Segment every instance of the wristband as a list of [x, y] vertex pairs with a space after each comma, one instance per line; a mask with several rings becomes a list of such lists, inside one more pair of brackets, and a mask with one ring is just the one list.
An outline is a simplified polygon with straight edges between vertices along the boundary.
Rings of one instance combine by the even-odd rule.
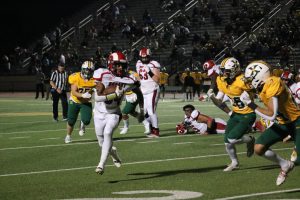
[[109, 100], [114, 100], [117, 96], [117, 94], [115, 93], [110, 94], [106, 95], [106, 99]]
[[150, 69], [148, 73], [151, 78], [155, 75], [154, 74]]
[[253, 110], [254, 110], [258, 107], [254, 102], [250, 102], [252, 103], [248, 104], [248, 108], [249, 107]]

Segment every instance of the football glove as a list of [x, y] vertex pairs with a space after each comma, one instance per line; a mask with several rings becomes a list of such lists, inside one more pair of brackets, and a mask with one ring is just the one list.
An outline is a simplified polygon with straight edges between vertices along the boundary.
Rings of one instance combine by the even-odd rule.
[[246, 91], [245, 91], [241, 94], [240, 99], [243, 103], [247, 105], [251, 103], [252, 101], [249, 95]]
[[82, 98], [89, 99], [91, 98], [91, 94], [88, 92], [82, 94]]

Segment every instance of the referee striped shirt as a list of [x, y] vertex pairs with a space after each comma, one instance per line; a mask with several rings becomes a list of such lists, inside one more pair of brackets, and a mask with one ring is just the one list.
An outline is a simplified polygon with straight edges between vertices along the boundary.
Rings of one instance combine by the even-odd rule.
[[67, 89], [68, 75], [66, 71], [65, 71], [61, 73], [57, 70], [55, 70], [51, 75], [50, 81], [53, 81], [55, 83], [56, 87], [62, 90], [66, 90]]

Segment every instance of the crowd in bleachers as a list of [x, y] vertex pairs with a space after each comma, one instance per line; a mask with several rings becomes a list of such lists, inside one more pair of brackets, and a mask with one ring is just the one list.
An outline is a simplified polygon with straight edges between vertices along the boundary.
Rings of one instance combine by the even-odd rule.
[[[226, 47], [225, 56], [234, 56], [239, 59], [242, 65], [246, 62], [248, 57], [253, 57], [262, 59], [270, 56], [279, 55], [281, 66], [289, 66], [292, 53], [295, 45], [299, 40], [299, 16], [296, 10], [297, 6], [297, 0], [291, 8], [287, 18], [281, 18], [274, 20], [266, 26], [262, 26], [258, 33], [252, 33], [249, 28], [261, 18], [268, 16], [270, 9], [281, 2], [280, 0], [271, 0], [260, 2], [256, 0], [240, 1], [232, 0], [233, 11], [230, 16], [230, 21], [226, 24], [219, 13], [219, 9], [222, 1], [199, 0], [197, 5], [193, 9], [191, 13], [185, 13], [183, 9], [180, 14], [173, 18], [173, 22], [169, 24], [164, 24], [162, 31], [157, 33], [155, 21], [149, 10], [144, 10], [142, 23], [138, 23], [134, 16], [128, 16], [120, 17], [122, 13], [129, 6], [125, 3], [115, 4], [111, 3], [109, 10], [103, 10], [96, 18], [91, 26], [87, 26], [84, 30], [77, 30], [75, 37], [61, 40], [61, 35], [69, 26], [66, 22], [62, 21], [60, 25], [50, 34], [45, 34], [41, 40], [31, 49], [17, 47], [12, 55], [3, 55], [1, 59], [1, 73], [10, 74], [14, 74], [17, 66], [22, 68], [24, 59], [31, 57], [30, 63], [26, 68], [27, 74], [34, 74], [37, 69], [41, 69], [47, 73], [57, 65], [57, 61], [61, 54], [65, 56], [67, 64], [72, 71], [76, 71], [80, 65], [81, 60], [84, 56], [76, 43], [80, 42], [80, 48], [84, 49], [88, 49], [91, 43], [97, 43], [97, 49], [94, 50], [95, 54], [91, 58], [100, 66], [105, 65], [105, 59], [110, 51], [119, 50], [124, 50], [130, 61], [134, 61], [138, 58], [137, 49], [130, 49], [131, 44], [143, 35], [145, 39], [140, 45], [147, 46], [154, 50], [170, 49], [169, 59], [161, 62], [165, 64], [172, 65], [189, 60], [189, 66], [205, 62], [208, 59], [212, 59], [217, 54]], [[214, 25], [224, 25], [224, 32], [217, 32], [217, 38], [212, 37], [206, 30], [203, 35], [191, 32], [191, 27], [200, 27], [212, 21]], [[112, 44], [111, 49], [105, 49], [101, 47], [101, 42], [106, 41], [111, 39], [111, 33], [121, 31], [122, 39], [128, 40], [128, 48], [119, 46], [115, 41], [111, 41]], [[179, 8], [183, 8], [189, 1], [184, 0], [180, 1], [159, 1], [160, 8], [166, 12], [171, 12]], [[250, 33], [247, 36], [247, 41], [244, 47], [240, 49], [233, 49], [232, 45], [235, 39], [244, 32]], [[191, 42], [192, 50], [189, 56], [186, 49], [181, 45]], [[42, 53], [42, 47], [52, 44], [53, 48], [45, 54]], [[83, 35], [79, 33], [83, 31]]]

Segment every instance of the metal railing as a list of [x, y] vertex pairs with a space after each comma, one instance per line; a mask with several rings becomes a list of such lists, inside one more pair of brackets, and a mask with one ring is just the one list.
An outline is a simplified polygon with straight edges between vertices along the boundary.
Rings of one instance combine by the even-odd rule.
[[[256, 32], [259, 28], [267, 23], [273, 18], [278, 15], [280, 11], [284, 10], [284, 8], [288, 7], [293, 0], [289, 0], [288, 2], [283, 5], [281, 4], [279, 4], [268, 13], [268, 18], [265, 16], [262, 18], [251, 27], [251, 32]], [[235, 48], [240, 45], [243, 41], [247, 39], [247, 32], [244, 32], [243, 34], [233, 41], [232, 48]], [[217, 54], [214, 59], [216, 63], [217, 62], [220, 61], [225, 56], [225, 52], [228, 48], [229, 47], [225, 47], [222, 51]]]
[[[78, 26], [78, 30], [80, 31], [83, 28], [88, 24], [94, 20], [92, 19], [94, 19], [92, 14], [89, 15], [78, 23], [78, 25], [73, 26], [66, 31], [61, 35], [61, 41], [63, 41], [70, 37], [71, 35], [75, 34], [76, 30], [76, 26]], [[105, 11], [109, 9], [110, 5], [110, 3], [106, 3], [106, 4], [97, 9], [96, 13], [96, 17], [98, 17], [104, 9], [104, 11]], [[47, 52], [53, 48], [53, 45], [49, 44], [51, 45], [47, 45], [42, 48], [42, 54], [46, 53]], [[22, 68], [23, 68], [27, 67], [30, 63], [31, 59], [31, 57], [29, 57], [23, 60]], [[115, 5], [121, 1], [122, 0], [115, 0], [113, 4]], [[36, 52], [32, 55], [36, 55], [38, 53]]]

